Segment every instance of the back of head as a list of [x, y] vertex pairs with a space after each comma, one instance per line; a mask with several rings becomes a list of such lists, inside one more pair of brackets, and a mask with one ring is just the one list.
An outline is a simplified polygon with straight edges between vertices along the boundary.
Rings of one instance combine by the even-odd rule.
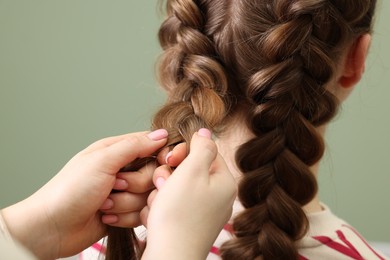
[[167, 103], [154, 115], [153, 128], [165, 128], [170, 132], [169, 145], [190, 140], [193, 133], [202, 127], [207, 127], [217, 134], [225, 130], [237, 115], [246, 115], [241, 119], [255, 137], [241, 145], [236, 153], [236, 162], [243, 174], [239, 189], [239, 198], [246, 209], [234, 219], [235, 238], [222, 245], [221, 252], [223, 259], [254, 259], [260, 255], [265, 259], [293, 259], [298, 257], [294, 243], [305, 234], [308, 224], [302, 207], [314, 197], [317, 191], [317, 183], [309, 168], [322, 157], [325, 144], [315, 128], [330, 121], [337, 111], [338, 102], [328, 89], [328, 84], [334, 76], [346, 48], [359, 36], [370, 31], [376, 0], [171, 0], [167, 0], [167, 17], [161, 26], [159, 33], [160, 42], [164, 52], [159, 65], [159, 77], [161, 85], [168, 93]]
[[224, 244], [221, 250], [224, 259], [252, 259], [261, 255], [266, 259], [293, 259], [298, 257], [294, 242], [302, 237], [307, 229], [307, 219], [301, 207], [310, 201], [317, 193], [317, 183], [309, 168], [322, 157], [324, 150], [323, 138], [317, 133], [316, 128], [330, 121], [337, 111], [338, 101], [326, 87], [334, 76], [346, 48], [359, 36], [370, 31], [376, 0], [229, 0], [167, 0], [168, 17], [162, 25], [159, 35], [164, 52], [160, 65], [160, 79], [162, 87], [168, 91], [168, 102], [154, 117], [154, 128], [166, 127], [172, 135], [172, 143], [189, 140], [190, 136], [201, 127], [208, 127], [218, 134], [228, 126], [229, 119], [238, 113], [248, 115], [242, 121], [256, 136], [240, 147], [236, 154], [236, 161], [244, 175], [239, 188], [239, 197], [245, 209], [234, 221], [235, 238]]

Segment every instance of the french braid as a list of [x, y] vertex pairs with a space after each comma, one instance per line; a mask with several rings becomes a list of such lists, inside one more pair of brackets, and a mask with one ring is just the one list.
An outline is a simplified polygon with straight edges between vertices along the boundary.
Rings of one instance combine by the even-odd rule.
[[193, 133], [202, 127], [206, 127], [216, 132], [220, 131], [221, 125], [229, 107], [227, 100], [228, 80], [223, 67], [216, 58], [215, 45], [208, 36], [204, 33], [207, 16], [200, 8], [202, 1], [178, 0], [174, 1], [167, 1], [167, 18], [160, 27], [159, 35], [160, 43], [164, 51], [163, 55], [160, 61], [160, 73], [159, 78], [161, 85], [168, 93], [167, 103], [154, 116], [152, 125], [153, 129], [164, 128], [170, 133], [168, 145], [175, 144], [179, 142], [189, 142]]
[[[167, 91], [168, 98], [166, 103], [155, 115], [152, 121], [152, 129], [164, 128], [169, 132], [167, 146], [172, 146], [181, 142], [190, 142], [193, 134], [201, 128], [205, 127], [217, 133], [221, 130], [222, 123], [230, 106], [226, 97], [228, 93], [228, 80], [223, 67], [216, 58], [215, 44], [204, 34], [206, 17], [198, 5], [203, 1], [179, 0], [167, 1], [167, 17], [161, 26], [159, 32], [160, 44], [164, 51], [159, 64], [159, 80], [163, 89]], [[111, 228], [109, 233], [106, 260], [140, 259], [140, 250], [138, 249], [136, 237], [133, 230], [115, 228]]]
[[[236, 153], [236, 162], [243, 174], [239, 187], [239, 198], [245, 208], [234, 220], [235, 237], [222, 246], [221, 254], [224, 259], [297, 259], [298, 253], [294, 243], [304, 235], [309, 225], [302, 207], [310, 202], [317, 192], [317, 183], [310, 169], [323, 155], [324, 143], [316, 128], [330, 121], [337, 111], [338, 103], [326, 86], [332, 78], [346, 48], [357, 37], [370, 31], [376, 0], [170, 0], [166, 0], [167, 17], [160, 28], [159, 39], [164, 52], [159, 65], [159, 78], [162, 88], [166, 90], [168, 97], [166, 104], [157, 112], [152, 121], [152, 129], [165, 128], [169, 131], [168, 147], [181, 142], [189, 142], [193, 133], [203, 126], [217, 133], [222, 132], [236, 113], [248, 115], [243, 120], [254, 135], [252, 139], [241, 145]], [[136, 259], [140, 256], [137, 250], [121, 255], [113, 250], [108, 259]], [[118, 250], [135, 249], [136, 237], [132, 236], [133, 242], [114, 240], [113, 244], [121, 244]], [[121, 231], [115, 231], [109, 236], [118, 238]], [[125, 229], [123, 237], [129, 237], [129, 232]]]
[[[315, 128], [329, 122], [337, 110], [337, 99], [326, 89], [326, 85], [332, 78], [343, 51], [354, 35], [352, 24], [358, 22], [369, 11], [370, 1], [350, 1], [300, 0], [268, 0], [264, 1], [232, 1], [233, 17], [231, 21], [241, 22], [226, 24], [232, 32], [230, 42], [235, 42], [233, 59], [231, 52], [232, 46], [224, 46], [222, 54], [229, 56], [225, 60], [232, 60], [236, 62], [225, 66], [233, 68], [241, 86], [245, 89], [248, 101], [251, 105], [251, 110], [247, 119], [248, 126], [256, 137], [240, 146], [236, 154], [236, 161], [244, 176], [239, 187], [239, 198], [246, 209], [234, 219], [235, 238], [225, 243], [221, 249], [223, 259], [254, 259], [261, 256], [265, 259], [297, 259], [298, 255], [294, 242], [303, 237], [308, 227], [308, 222], [302, 207], [313, 199], [317, 192], [317, 182], [309, 168], [322, 157], [324, 150], [324, 141]], [[349, 8], [354, 9], [344, 17]]]

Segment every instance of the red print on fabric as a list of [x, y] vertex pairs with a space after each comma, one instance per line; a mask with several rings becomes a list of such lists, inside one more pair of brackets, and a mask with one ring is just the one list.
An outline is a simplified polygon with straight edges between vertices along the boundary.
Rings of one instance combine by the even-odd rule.
[[[338, 237], [344, 244], [335, 241], [328, 237], [324, 236], [314, 236], [313, 238], [332, 249], [342, 254], [350, 257], [353, 259], [360, 260], [364, 260], [364, 259], [356, 249], [346, 238], [344, 234], [341, 230], [337, 230], [336, 233]], [[384, 260], [384, 258], [380, 257], [377, 253], [373, 251], [373, 249], [369, 247], [367, 243], [365, 243], [378, 257], [379, 259]]]

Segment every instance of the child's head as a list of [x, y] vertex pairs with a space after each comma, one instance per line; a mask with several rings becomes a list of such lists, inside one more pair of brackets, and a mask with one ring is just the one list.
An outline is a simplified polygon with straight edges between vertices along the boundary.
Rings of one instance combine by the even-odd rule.
[[[175, 103], [176, 109], [166, 109], [163, 111], [175, 116], [184, 125], [182, 118], [188, 118], [188, 123], [194, 121], [195, 128], [201, 124], [217, 130], [226, 124], [223, 118], [244, 110], [252, 115], [259, 112], [259, 106], [278, 98], [286, 99], [285, 106], [287, 111], [279, 111], [286, 116], [291, 106], [298, 110], [315, 125], [321, 125], [332, 117], [337, 103], [329, 93], [323, 93], [324, 86], [334, 94], [334, 86], [328, 86], [333, 77], [337, 76], [348, 48], [360, 36], [370, 32], [373, 14], [376, 1], [329, 1], [319, 0], [259, 1], [239, 0], [235, 1], [201, 0], [167, 0], [168, 16], [160, 28], [159, 37], [164, 54], [160, 62], [159, 76], [162, 87], [168, 91], [169, 103]], [[176, 121], [169, 117], [164, 124], [174, 125]], [[283, 106], [279, 103], [278, 110], [283, 110]], [[199, 118], [190, 116], [195, 113]]]
[[168, 16], [160, 28], [159, 37], [164, 53], [160, 63], [159, 76], [162, 87], [168, 91], [168, 101], [154, 117], [153, 128], [167, 128], [171, 135], [170, 144], [189, 140], [193, 133], [202, 127], [208, 127], [218, 134], [229, 126], [232, 122], [246, 124], [255, 137], [241, 146], [236, 153], [236, 161], [244, 176], [240, 184], [239, 197], [246, 210], [235, 219], [234, 226], [236, 237], [221, 248], [224, 258], [253, 259], [261, 254], [266, 259], [292, 259], [297, 256], [293, 242], [302, 237], [307, 228], [307, 220], [301, 208], [313, 198], [317, 191], [317, 182], [308, 168], [318, 162], [323, 155], [324, 147], [322, 136], [318, 133], [317, 128], [329, 122], [336, 113], [339, 101], [344, 99], [353, 85], [358, 82], [363, 71], [365, 55], [367, 51], [376, 1], [370, 0], [167, 0]]

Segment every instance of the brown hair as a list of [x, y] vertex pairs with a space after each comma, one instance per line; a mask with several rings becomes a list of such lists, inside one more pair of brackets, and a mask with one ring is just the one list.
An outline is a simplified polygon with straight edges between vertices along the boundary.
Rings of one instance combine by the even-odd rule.
[[[153, 117], [152, 129], [165, 128], [170, 132], [169, 145], [189, 141], [193, 133], [202, 127], [207, 127], [217, 134], [229, 126], [229, 120], [238, 113], [247, 115], [243, 120], [255, 137], [240, 146], [236, 153], [236, 162], [243, 174], [239, 187], [239, 199], [245, 208], [234, 220], [235, 237], [222, 246], [221, 252], [223, 259], [253, 259], [261, 255], [265, 259], [296, 259], [298, 255], [294, 242], [300, 239], [307, 231], [308, 223], [302, 206], [310, 202], [317, 192], [317, 183], [309, 167], [319, 161], [324, 151], [324, 141], [315, 128], [330, 121], [337, 111], [338, 103], [335, 97], [326, 89], [347, 46], [361, 35], [370, 31], [376, 0], [177, 0], [167, 0], [167, 17], [159, 30], [159, 39], [164, 52], [160, 61], [159, 76], [161, 86], [167, 91], [168, 97], [166, 104]], [[108, 259], [120, 259], [115, 255], [108, 255]]]

